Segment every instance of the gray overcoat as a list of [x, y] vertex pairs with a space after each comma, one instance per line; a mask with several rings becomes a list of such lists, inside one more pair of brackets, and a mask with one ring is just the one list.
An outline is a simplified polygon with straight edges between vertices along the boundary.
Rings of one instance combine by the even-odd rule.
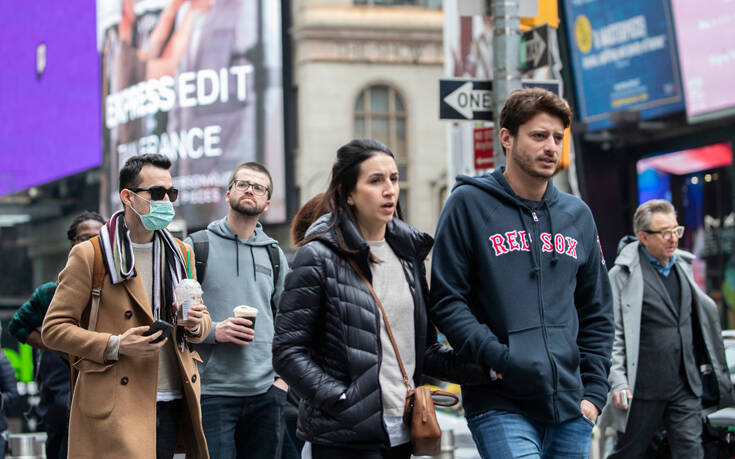
[[[638, 365], [639, 345], [643, 291], [643, 280], [639, 256], [639, 242], [635, 241], [625, 246], [616, 259], [615, 266], [608, 272], [612, 289], [615, 324], [615, 334], [612, 353], [612, 362], [609, 377], [611, 387], [606, 405], [598, 421], [601, 427], [610, 426], [621, 432], [625, 431], [629, 411], [624, 411], [617, 408], [612, 399], [613, 394], [626, 388], [632, 391], [635, 386]], [[733, 390], [725, 358], [724, 346], [721, 337], [721, 328], [716, 304], [696, 284], [693, 279], [691, 262], [694, 258], [694, 254], [681, 250], [676, 250], [676, 264], [685, 275], [692, 291], [693, 298], [692, 307], [702, 329], [703, 339], [718, 382], [720, 397], [718, 408], [733, 405]]]

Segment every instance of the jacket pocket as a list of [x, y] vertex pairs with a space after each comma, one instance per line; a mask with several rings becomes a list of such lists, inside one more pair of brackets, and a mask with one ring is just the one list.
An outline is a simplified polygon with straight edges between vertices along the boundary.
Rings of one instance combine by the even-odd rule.
[[77, 401], [80, 411], [87, 417], [99, 419], [109, 417], [115, 405], [117, 396], [117, 386], [121, 384], [116, 377], [116, 364], [103, 365], [87, 360], [81, 360], [75, 364], [79, 374], [74, 390], [73, 399]]
[[579, 350], [576, 340], [576, 333], [573, 333], [567, 325], [559, 324], [561, 325], [548, 325], [547, 327], [549, 342], [549, 351], [556, 364], [560, 391], [579, 391], [580, 398], [582, 393], [582, 384], [579, 366], [580, 359]]
[[551, 366], [546, 349], [541, 326], [508, 332], [508, 338], [509, 352], [506, 370], [501, 381], [504, 390], [511, 398], [536, 398], [553, 393], [553, 386]]

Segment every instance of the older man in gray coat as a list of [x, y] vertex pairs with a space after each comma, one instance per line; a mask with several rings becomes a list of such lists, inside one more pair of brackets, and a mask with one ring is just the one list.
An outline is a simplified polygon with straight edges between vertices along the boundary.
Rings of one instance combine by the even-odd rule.
[[701, 409], [707, 406], [727, 406], [733, 403], [733, 394], [725, 359], [716, 304], [693, 281], [691, 262], [695, 256], [676, 247], [685, 229], [678, 225], [674, 208], [668, 201], [652, 200], [641, 205], [634, 215], [634, 228], [639, 239], [623, 247], [609, 274], [614, 297], [615, 331], [610, 376], [611, 390], [600, 420], [600, 426], [612, 426], [619, 432], [615, 448], [609, 458], [631, 458], [644, 457], [656, 431], [663, 426], [667, 429], [673, 457], [690, 459], [703, 457], [701, 438], [702, 426]]

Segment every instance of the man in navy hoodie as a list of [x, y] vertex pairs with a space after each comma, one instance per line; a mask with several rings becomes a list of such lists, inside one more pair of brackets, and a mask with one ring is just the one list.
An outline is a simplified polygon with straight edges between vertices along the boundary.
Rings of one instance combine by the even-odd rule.
[[594, 220], [588, 207], [578, 198], [558, 191], [551, 181], [561, 154], [564, 130], [571, 123], [571, 112], [562, 100], [549, 91], [536, 88], [513, 91], [500, 114], [500, 138], [507, 157], [507, 167], [479, 177], [460, 176], [439, 218], [433, 255], [431, 292], [433, 320], [461, 356], [488, 367], [492, 381], [489, 385], [462, 387], [463, 401], [472, 435], [483, 458], [540, 457], [588, 458], [593, 423], [606, 402], [611, 349], [614, 333], [611, 290]]

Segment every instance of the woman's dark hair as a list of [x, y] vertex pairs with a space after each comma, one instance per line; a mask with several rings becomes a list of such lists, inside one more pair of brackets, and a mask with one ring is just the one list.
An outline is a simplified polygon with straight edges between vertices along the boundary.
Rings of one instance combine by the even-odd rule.
[[[330, 182], [324, 196], [324, 208], [334, 216], [331, 227], [336, 233], [341, 249], [351, 253], [355, 251], [345, 245], [342, 233], [337, 223], [341, 215], [345, 215], [357, 226], [357, 220], [352, 206], [347, 203], [347, 198], [355, 188], [359, 177], [361, 164], [372, 157], [379, 154], [385, 154], [395, 159], [395, 157], [389, 148], [380, 142], [372, 139], [354, 139], [337, 149], [337, 157], [333, 165]], [[396, 203], [396, 214], [399, 218], [403, 218], [399, 203]], [[316, 234], [304, 239], [303, 244], [320, 236]], [[374, 261], [372, 255], [370, 261]]]
[[77, 235], [77, 229], [80, 223], [89, 220], [97, 221], [104, 224], [105, 222], [104, 218], [98, 213], [93, 211], [84, 211], [75, 217], [70, 226], [67, 232], [67, 237], [69, 241], [74, 241]]

